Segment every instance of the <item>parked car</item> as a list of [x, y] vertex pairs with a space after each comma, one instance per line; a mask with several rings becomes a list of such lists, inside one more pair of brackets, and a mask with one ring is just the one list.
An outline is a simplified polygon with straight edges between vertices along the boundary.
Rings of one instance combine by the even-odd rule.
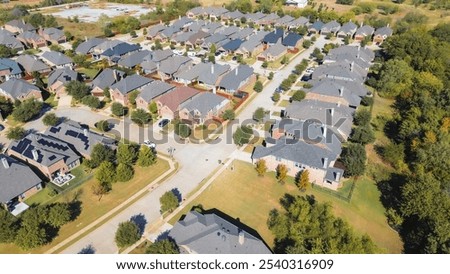
[[196, 52], [192, 51], [187, 51], [187, 56], [190, 57], [195, 57], [196, 56]]
[[5, 128], [1, 123], [0, 126], [0, 131], [3, 131]]
[[149, 148], [154, 149], [156, 148], [156, 144], [155, 143], [150, 141], [151, 140], [145, 140], [144, 143], [144, 145], [148, 146]]
[[283, 91], [281, 87], [280, 86], [276, 88], [275, 91], [275, 92], [280, 93], [284, 92]]
[[247, 97], [248, 95], [248, 93], [247, 92], [239, 91], [235, 93], [234, 92], [234, 97], [242, 99]]
[[174, 49], [176, 50], [173, 50], [173, 52], [175, 55], [182, 56], [183, 54], [183, 52], [179, 50]]
[[162, 119], [158, 124], [159, 127], [163, 127], [167, 125], [170, 121], [169, 119]]

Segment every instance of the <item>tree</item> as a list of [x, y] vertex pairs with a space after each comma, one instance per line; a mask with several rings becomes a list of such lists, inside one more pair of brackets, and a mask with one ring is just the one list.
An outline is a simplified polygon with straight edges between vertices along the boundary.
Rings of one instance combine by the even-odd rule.
[[331, 205], [326, 203], [321, 205], [312, 197], [296, 196], [296, 197], [286, 194], [280, 201], [283, 211], [273, 209], [270, 213], [267, 223], [269, 228], [273, 233], [275, 237], [274, 244], [274, 253], [303, 254], [345, 254], [374, 253], [378, 250], [371, 240], [367, 235], [360, 236], [356, 235], [346, 222], [340, 218], [333, 216]]
[[258, 176], [265, 176], [263, 175], [267, 172], [267, 168], [266, 161], [264, 159], [261, 159], [256, 162], [255, 168], [258, 174]]
[[13, 105], [11, 101], [7, 98], [3, 96], [0, 96], [0, 113], [1, 117], [5, 118], [6, 117], [13, 111]]
[[20, 227], [17, 218], [5, 210], [1, 209], [0, 210], [0, 243], [12, 243], [16, 237], [17, 231]]
[[164, 240], [160, 240], [153, 243], [147, 248], [146, 253], [147, 254], [180, 254], [179, 249], [177, 245], [173, 240], [169, 239], [162, 239]]
[[310, 183], [309, 175], [309, 171], [305, 169], [305, 170], [299, 172], [299, 173], [296, 177], [296, 183], [299, 189], [303, 192], [306, 190]]
[[138, 157], [137, 164], [139, 166], [143, 167], [147, 167], [156, 163], [157, 158], [153, 150], [147, 146], [141, 146]]
[[57, 117], [55, 113], [49, 113], [44, 116], [42, 121], [45, 126], [53, 126], [57, 125], [59, 121], [59, 117]]
[[82, 103], [87, 106], [91, 108], [92, 109], [96, 109], [100, 108], [102, 104], [101, 104], [100, 100], [96, 97], [92, 95], [88, 95], [82, 98]]
[[87, 56], [83, 54], [78, 54], [74, 56], [73, 55], [72, 59], [74, 63], [78, 66], [82, 67], [86, 67], [90, 64], [87, 61]]
[[105, 37], [110, 37], [114, 36], [114, 34], [110, 28], [109, 27], [105, 27], [103, 30]]
[[149, 123], [151, 119], [151, 117], [149, 113], [142, 109], [137, 109], [131, 113], [131, 120], [135, 123], [140, 126], [144, 126], [144, 125]]
[[113, 162], [116, 160], [114, 151], [110, 148], [104, 145], [99, 143], [94, 146], [91, 153], [91, 159], [87, 161], [88, 160], [85, 161], [90, 168], [94, 168], [98, 167], [101, 163], [105, 161], [109, 162]]
[[253, 119], [258, 122], [262, 122], [265, 116], [265, 109], [261, 107], [260, 107], [256, 109], [253, 115]]
[[227, 109], [227, 111], [226, 109], [222, 115], [222, 118], [225, 120], [234, 120], [235, 118], [235, 112], [231, 109]]
[[68, 204], [66, 203], [57, 203], [52, 205], [51, 204], [46, 220], [48, 223], [54, 227], [58, 228], [69, 222], [71, 219], [71, 212]]
[[26, 132], [24, 128], [19, 126], [15, 126], [17, 127], [12, 127], [8, 129], [6, 136], [9, 140], [19, 140], [23, 138], [25, 136]]
[[73, 80], [73, 81], [68, 82], [66, 85], [66, 90], [68, 94], [72, 96], [75, 100], [79, 101], [84, 97], [88, 95], [89, 95], [89, 87], [83, 82], [81, 82]]
[[247, 126], [242, 126], [238, 128], [237, 129], [233, 135], [233, 139], [235, 144], [239, 146], [249, 143], [251, 137], [253, 133], [253, 130]]
[[[103, 91], [103, 96], [109, 100], [111, 100], [110, 88], [109, 87], [105, 87]], [[118, 104], [123, 107], [120, 103], [112, 103], [114, 104]], [[119, 115], [118, 115], [116, 116], [121, 116]]]
[[289, 61], [289, 59], [285, 54], [282, 58], [281, 62], [279, 63], [283, 64], [283, 65], [288, 63]]
[[292, 101], [301, 101], [305, 98], [306, 94], [303, 90], [298, 90], [292, 95], [291, 100]]
[[344, 164], [346, 168], [345, 173], [349, 176], [356, 176], [363, 175], [365, 170], [365, 163], [367, 158], [365, 149], [363, 145], [359, 144], [350, 144], [346, 147], [344, 147], [341, 155], [341, 159]]
[[17, 51], [6, 46], [2, 44], [1, 46], [0, 44], [0, 58], [8, 58], [12, 57], [17, 54]]
[[128, 96], [129, 102], [133, 107], [136, 107], [136, 99], [139, 95], [141, 93], [137, 90], [133, 90], [135, 91], [131, 91]]
[[373, 131], [370, 125], [365, 125], [367, 126], [359, 126], [353, 129], [351, 137], [351, 141], [357, 143], [359, 143], [363, 145], [371, 143], [375, 141], [375, 136]]
[[115, 241], [118, 247], [122, 248], [130, 246], [138, 241], [141, 237], [140, 231], [138, 226], [134, 222], [130, 221], [128, 221], [120, 223], [115, 235]]
[[154, 50], [162, 50], [163, 48], [160, 40], [158, 39], [155, 40]]
[[187, 138], [191, 135], [191, 128], [187, 124], [177, 121], [176, 123], [175, 121], [174, 130], [175, 134], [176, 134], [182, 138], [184, 139]]
[[149, 104], [148, 108], [150, 112], [150, 113], [155, 114], [159, 113], [158, 112], [158, 106], [156, 102], [155, 101], [151, 101]]
[[262, 65], [260, 66], [265, 69], [266, 68], [268, 67], [268, 62], [267, 61], [263, 61]]
[[276, 177], [279, 183], [284, 183], [287, 176], [288, 170], [285, 164], [279, 164], [276, 169]]
[[117, 149], [116, 156], [118, 164], [119, 163], [121, 163], [127, 165], [131, 165], [135, 163], [138, 157], [138, 153], [139, 147], [136, 145], [132, 145], [128, 144], [120, 143]]
[[338, 4], [347, 5], [352, 5], [354, 2], [354, 0], [336, 0], [337, 5]]
[[254, 91], [259, 93], [260, 92], [263, 90], [263, 86], [262, 82], [258, 80], [258, 81], [255, 82], [253, 89]]
[[272, 100], [275, 102], [278, 102], [280, 99], [280, 94], [278, 92], [274, 92], [272, 96]]
[[111, 112], [116, 116], [124, 116], [125, 114], [125, 110], [123, 105], [117, 102], [114, 102], [111, 106]]
[[108, 183], [97, 181], [95, 181], [92, 186], [91, 188], [94, 195], [99, 197], [99, 201], [101, 200], [102, 196], [108, 193], [110, 189], [110, 187]]
[[32, 98], [31, 98], [24, 101], [18, 106], [16, 107], [12, 113], [12, 115], [14, 119], [20, 122], [27, 122], [29, 121], [38, 115], [41, 111], [43, 104], [43, 103]]
[[179, 202], [177, 196], [172, 192], [174, 191], [166, 191], [160, 198], [160, 203], [161, 207], [160, 211], [161, 213], [168, 212], [170, 213], [179, 206]]
[[369, 125], [371, 118], [371, 112], [367, 109], [362, 109], [358, 111], [357, 111], [354, 118], [355, 120], [355, 124], [359, 126], [365, 126]]
[[103, 132], [107, 132], [108, 131], [110, 126], [108, 121], [106, 120], [102, 120], [98, 121], [95, 125], [95, 127], [99, 130]]
[[272, 72], [270, 72], [268, 76], [268, 80], [272, 80], [274, 76], [274, 73]]
[[47, 232], [43, 226], [43, 221], [46, 217], [45, 208], [41, 207], [34, 207], [30, 208], [23, 213], [21, 217], [21, 227], [18, 231], [15, 240], [16, 245], [20, 247], [25, 250], [27, 250], [43, 245], [48, 242], [48, 236]]
[[123, 163], [119, 163], [116, 169], [116, 177], [117, 181], [122, 182], [126, 182], [132, 179], [134, 175], [134, 170], [132, 166]]
[[100, 182], [105, 183], [112, 183], [116, 181], [116, 175], [115, 168], [112, 162], [105, 161], [100, 164], [95, 173], [95, 179]]

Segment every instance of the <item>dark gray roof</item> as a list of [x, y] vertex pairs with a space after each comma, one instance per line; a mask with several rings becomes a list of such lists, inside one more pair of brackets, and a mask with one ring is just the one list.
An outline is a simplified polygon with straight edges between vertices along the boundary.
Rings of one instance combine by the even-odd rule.
[[203, 30], [211, 34], [217, 33], [215, 32], [219, 30], [223, 27], [221, 23], [217, 22], [211, 22], [213, 23], [208, 23], [203, 26], [202, 29]]
[[202, 20], [198, 20], [194, 22], [187, 27], [188, 30], [190, 31], [197, 32], [201, 30], [202, 28], [206, 23], [206, 21]]
[[321, 32], [338, 32], [341, 27], [341, 25], [335, 20], [333, 20], [323, 25], [321, 29]]
[[49, 66], [41, 61], [42, 60], [37, 59], [37, 57], [30, 55], [21, 55], [17, 57], [17, 62], [29, 73], [36, 71], [48, 70]]
[[6, 203], [23, 193], [41, 183], [41, 179], [26, 165], [21, 163], [9, 156], [0, 153], [0, 203]]
[[2, 29], [0, 29], [0, 44], [13, 49], [22, 50], [24, 49], [24, 45], [10, 32], [6, 30]]
[[172, 26], [171, 26], [169, 27], [168, 27], [160, 32], [158, 32], [162, 35], [161, 36], [168, 38], [172, 37], [174, 34], [180, 32], [180, 30]]
[[142, 89], [142, 90], [139, 95], [140, 98], [149, 103], [151, 101], [155, 98], [163, 94], [167, 93], [171, 91], [176, 87], [167, 83], [157, 80], [151, 83]]
[[354, 63], [350, 63], [345, 61], [341, 61], [334, 63], [319, 66], [315, 70], [312, 75], [312, 79], [329, 78], [341, 80], [352, 81], [364, 82], [364, 79], [368, 72], [360, 67], [355, 65]]
[[281, 28], [277, 28], [276, 30], [269, 33], [264, 37], [263, 42], [268, 43], [274, 44], [278, 42], [279, 40], [283, 38], [284, 34], [284, 30]]
[[[284, 24], [290, 27], [295, 27], [304, 26], [308, 24], [309, 22], [308, 18], [302, 17], [300, 17], [292, 21], [286, 23]], [[322, 22], [318, 21], [318, 25], [315, 26], [318, 27], [319, 27], [319, 25], [323, 24]], [[321, 28], [317, 29], [320, 30], [320, 29]]]
[[184, 43], [195, 33], [191, 32], [182, 32], [178, 34], [171, 38], [171, 41], [173, 41], [177, 43]]
[[156, 25], [155, 25], [149, 28], [148, 31], [147, 36], [149, 37], [153, 37], [155, 36], [160, 32], [167, 28], [168, 27], [162, 24], [158, 24]]
[[50, 39], [57, 40], [58, 40], [64, 36], [65, 36], [63, 31], [59, 29], [51, 27], [49, 28], [45, 28], [42, 32], [50, 37]]
[[262, 44], [261, 43], [263, 37], [260, 37], [260, 35], [253, 35], [249, 37], [248, 40], [241, 44], [239, 49], [249, 51], [249, 52], [251, 51], [258, 46]]
[[209, 70], [208, 68], [206, 69], [199, 75], [198, 80], [199, 81], [206, 84], [211, 85], [215, 85], [219, 78], [221, 76], [231, 69], [229, 65], [221, 65], [217, 63], [215, 64], [208, 64], [209, 66]]
[[236, 10], [234, 11], [228, 12], [224, 14], [223, 15], [222, 17], [228, 18], [232, 20], [240, 19], [245, 15], [238, 10]]
[[351, 21], [346, 23], [339, 29], [339, 33], [341, 33], [345, 35], [351, 36], [355, 33], [357, 29], [357, 25]]
[[203, 92], [195, 96], [190, 100], [180, 105], [180, 109], [187, 109], [189, 112], [194, 113], [198, 111], [200, 113], [201, 117], [205, 117], [208, 112], [213, 110], [218, 106], [229, 100], [225, 98], [215, 94], [207, 92]]
[[190, 81], [191, 82], [197, 79], [205, 70], [210, 69], [210, 65], [208, 63], [204, 63], [202, 62], [195, 65], [189, 69], [187, 69], [175, 74], [175, 78], [186, 81]]
[[69, 64], [73, 62], [72, 59], [65, 55], [59, 52], [53, 51], [43, 52], [42, 57], [43, 59], [48, 61], [55, 65], [62, 65]]
[[9, 80], [1, 84], [0, 85], [0, 92], [8, 94], [12, 97], [16, 99], [18, 99], [22, 97], [26, 97], [31, 91], [38, 91], [40, 92], [39, 88], [33, 85], [22, 79], [10, 78]]
[[16, 61], [6, 58], [0, 58], [0, 70], [9, 70], [10, 74], [16, 75], [14, 74], [20, 74], [23, 72], [19, 65]]
[[212, 44], [217, 44], [217, 43], [226, 39], [227, 39], [227, 36], [222, 34], [214, 34], [204, 39], [204, 43], [209, 45]]
[[358, 28], [355, 34], [355, 35], [370, 36], [374, 34], [374, 28], [368, 25], [363, 25], [362, 27]]
[[303, 37], [303, 36], [296, 33], [290, 32], [289, 32], [287, 36], [283, 38], [282, 43], [285, 46], [291, 47], [295, 47], [297, 45], [298, 41], [302, 39]]
[[151, 52], [151, 60], [157, 63], [158, 63], [174, 55], [172, 50], [168, 49], [164, 49], [166, 50], [156, 50]]
[[324, 25], [324, 23], [319, 20], [317, 21], [316, 21], [308, 28], [309, 30], [313, 29], [317, 31], [317, 32], [321, 31]]
[[37, 34], [36, 32], [35, 32], [28, 31], [21, 33], [16, 37], [26, 40], [41, 40], [41, 39], [45, 41], [44, 38]]
[[255, 22], [262, 18], [266, 16], [264, 13], [257, 11], [259, 12], [253, 13], [251, 13], [245, 14], [245, 18], [246, 18], [248, 22]]
[[100, 52], [101, 53], [109, 49], [113, 48], [118, 45], [125, 42], [118, 40], [104, 40], [104, 42], [99, 44], [94, 48], [96, 52]]
[[271, 46], [261, 53], [262, 56], [266, 56], [270, 54], [270, 55], [274, 56], [278, 56], [279, 55], [283, 52], [287, 50], [287, 48], [283, 45], [280, 43], [278, 43]]
[[102, 89], [105, 89], [106, 87], [110, 87], [118, 81], [120, 81], [125, 76], [125, 72], [108, 68], [105, 68], [107, 69], [102, 70], [94, 79], [91, 83], [92, 88], [93, 87], [98, 87]]
[[257, 238], [242, 228], [231, 223], [215, 214], [202, 214], [195, 211], [191, 211], [186, 215], [184, 219], [176, 223], [169, 233], [169, 237], [173, 238], [181, 249], [186, 248], [185, 252], [201, 254], [271, 254], [271, 252], [264, 243], [263, 241]]
[[8, 149], [20, 154], [24, 157], [34, 161], [32, 151], [36, 150], [38, 157], [36, 161], [40, 164], [48, 167], [63, 159], [66, 164], [70, 164], [81, 158], [79, 157], [75, 151], [71, 148], [69, 144], [53, 137], [42, 134], [33, 133], [28, 135], [22, 139], [18, 141], [13, 141], [10, 145]]
[[139, 50], [141, 48], [139, 45], [135, 44], [129, 44], [124, 42], [115, 46], [104, 51], [101, 55], [109, 57], [118, 56], [122, 56], [129, 53]]
[[219, 84], [219, 86], [226, 89], [227, 90], [234, 90], [234, 91], [238, 90], [242, 82], [244, 81], [253, 75], [253, 68], [247, 65], [240, 65], [233, 70], [225, 75], [221, 80]]
[[380, 28], [379, 28], [375, 31], [374, 35], [388, 36], [390, 36], [394, 33], [393, 32], [392, 28], [391, 28], [387, 26], [384, 27]]
[[254, 29], [250, 28], [244, 28], [239, 31], [229, 36], [230, 39], [247, 39], [254, 33]]
[[116, 89], [123, 94], [126, 94], [134, 90], [135, 90], [139, 89], [148, 84], [154, 81], [150, 79], [139, 75], [132, 75], [125, 78], [124, 78], [110, 87], [112, 89]]
[[226, 35], [226, 36], [230, 36], [235, 33], [241, 30], [239, 29], [241, 28], [234, 26], [228, 26], [230, 27], [226, 27], [224, 30], [220, 31], [220, 33]]
[[224, 50], [233, 51], [237, 50], [243, 42], [243, 40], [239, 39], [234, 39], [236, 40], [231, 40], [227, 43], [222, 46], [222, 47]]
[[92, 49], [106, 41], [105, 39], [97, 38], [93, 37], [95, 38], [91, 38], [79, 44], [75, 51], [80, 54], [88, 54]]
[[79, 80], [79, 73], [67, 67], [64, 68], [60, 68], [53, 71], [49, 74], [48, 79], [48, 84], [51, 85], [58, 81], [65, 83], [76, 80]]
[[172, 27], [178, 30], [179, 30], [184, 27], [194, 22], [193, 21], [193, 20], [189, 18], [184, 16], [177, 20], [172, 24]]
[[163, 60], [160, 64], [160, 66], [159, 70], [164, 73], [171, 75], [179, 71], [182, 66], [192, 62], [192, 61], [189, 57], [183, 56], [172, 56], [167, 59]]
[[332, 182], [339, 181], [339, 179], [343, 177], [344, 172], [345, 171], [339, 168], [328, 168], [327, 172], [325, 176], [325, 180]]
[[36, 28], [31, 25], [32, 24], [26, 23], [22, 20], [18, 20], [14, 19], [16, 20], [12, 20], [4, 24], [7, 25], [13, 26], [20, 29], [21, 31], [26, 32], [30, 32], [36, 30]]
[[147, 60], [151, 58], [151, 52], [147, 50], [142, 50], [144, 51], [140, 51], [134, 52], [128, 55], [122, 56], [123, 57], [119, 60], [118, 65], [128, 68], [132, 68], [140, 64], [143, 60]]
[[46, 131], [45, 134], [63, 141], [67, 143], [76, 151], [81, 154], [89, 157], [94, 146], [98, 144], [102, 144], [114, 149], [116, 148], [116, 142], [115, 140], [84, 128], [78, 123], [70, 120], [67, 120], [53, 127], [49, 127]]
[[350, 61], [355, 61], [356, 59], [360, 59], [367, 63], [368, 65], [374, 59], [375, 55], [373, 51], [365, 47], [357, 46], [353, 46], [348, 45], [344, 46], [341, 46], [337, 48], [331, 49], [328, 54], [327, 57], [332, 56], [337, 56], [335, 60], [342, 59], [340, 60], [346, 59]]
[[275, 25], [278, 26], [285, 26], [290, 22], [294, 21], [295, 19], [295, 18], [289, 15], [284, 15], [284, 16], [280, 18], [277, 21], [276, 19]]
[[[359, 106], [361, 99], [358, 95], [353, 93], [351, 89], [345, 88], [350, 85], [345, 85], [345, 81], [335, 81], [334, 79], [326, 78], [327, 77], [311, 81], [307, 82], [314, 86], [311, 88], [306, 91], [308, 92], [344, 99], [348, 102], [350, 106]], [[336, 99], [337, 103], [340, 100]]]

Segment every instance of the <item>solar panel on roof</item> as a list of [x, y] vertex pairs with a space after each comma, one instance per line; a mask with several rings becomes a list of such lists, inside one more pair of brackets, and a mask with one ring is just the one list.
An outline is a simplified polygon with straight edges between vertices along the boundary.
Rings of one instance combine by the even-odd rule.
[[70, 137], [75, 137], [75, 139], [78, 135], [78, 133], [72, 130], [67, 130], [65, 135], [72, 136]]

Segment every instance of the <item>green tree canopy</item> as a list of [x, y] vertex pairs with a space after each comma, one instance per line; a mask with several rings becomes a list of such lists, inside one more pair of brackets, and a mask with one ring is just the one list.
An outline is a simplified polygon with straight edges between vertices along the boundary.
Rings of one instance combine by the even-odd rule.
[[130, 221], [128, 221], [120, 223], [115, 235], [115, 241], [118, 247], [122, 248], [130, 246], [138, 241], [141, 237], [139, 227], [134, 222]]
[[365, 168], [365, 163], [367, 158], [365, 149], [363, 145], [359, 144], [349, 144], [348, 146], [343, 148], [341, 155], [341, 159], [344, 164], [346, 168], [344, 173], [349, 176], [360, 175], [364, 174]]
[[303, 90], [298, 90], [292, 95], [291, 100], [294, 101], [301, 101], [305, 98], [306, 94]]
[[166, 191], [160, 198], [160, 206], [161, 204], [160, 212], [162, 213], [167, 212], [171, 212], [179, 206], [179, 202], [177, 196], [172, 192], [174, 191]]
[[36, 100], [31, 98], [24, 101], [19, 105], [16, 107], [12, 113], [12, 116], [18, 121], [23, 122], [27, 122], [36, 117], [41, 111], [43, 104], [42, 102]]
[[131, 112], [131, 120], [135, 123], [140, 126], [143, 126], [151, 121], [151, 117], [149, 113], [142, 109], [138, 109]]
[[125, 109], [123, 105], [117, 102], [114, 102], [111, 106], [111, 110], [113, 114], [120, 117], [120, 116], [124, 116], [126, 113], [125, 114]]
[[49, 113], [44, 116], [42, 122], [43, 120], [44, 125], [49, 126], [53, 126], [57, 125], [59, 121], [59, 117], [54, 113]]
[[57, 203], [50, 206], [46, 220], [48, 223], [54, 227], [60, 227], [67, 223], [71, 220], [71, 212], [68, 204], [66, 203]]
[[173, 240], [169, 239], [162, 239], [164, 240], [160, 240], [153, 243], [147, 248], [146, 253], [149, 254], [180, 254], [179, 249], [177, 245]]
[[8, 139], [13, 140], [19, 140], [23, 138], [25, 136], [26, 132], [24, 128], [19, 126], [15, 126], [17, 127], [12, 127], [8, 129], [6, 136]]
[[122, 182], [126, 182], [132, 179], [134, 175], [134, 170], [132, 166], [123, 163], [119, 163], [116, 169], [116, 177], [117, 181]]
[[91, 158], [88, 162], [88, 166], [92, 168], [94, 168], [98, 167], [101, 163], [105, 161], [110, 162], [114, 162], [116, 159], [114, 151], [110, 148], [102, 144], [96, 144], [93, 148], [91, 154]]
[[258, 80], [259, 81], [256, 81], [254, 85], [253, 90], [259, 93], [260, 92], [263, 90], [263, 86], [262, 82]]
[[20, 226], [19, 225], [18, 219], [15, 217], [10, 213], [3, 209], [0, 209], [0, 243], [9, 243], [14, 242], [17, 232]]
[[77, 81], [73, 80], [75, 81], [71, 81], [66, 84], [66, 90], [68, 94], [72, 96], [75, 100], [79, 101], [85, 97], [86, 96], [90, 94], [89, 89], [89, 87], [83, 82]]
[[111, 162], [105, 161], [100, 164], [95, 173], [95, 177], [99, 182], [106, 183], [112, 183], [116, 181], [116, 174], [114, 165]]
[[137, 164], [139, 166], [143, 167], [147, 167], [156, 163], [157, 159], [157, 158], [153, 150], [147, 146], [141, 146], [138, 157]]
[[226, 120], [234, 120], [235, 118], [235, 114], [234, 110], [230, 109], [226, 110], [225, 110], [222, 116], [223, 119]]

